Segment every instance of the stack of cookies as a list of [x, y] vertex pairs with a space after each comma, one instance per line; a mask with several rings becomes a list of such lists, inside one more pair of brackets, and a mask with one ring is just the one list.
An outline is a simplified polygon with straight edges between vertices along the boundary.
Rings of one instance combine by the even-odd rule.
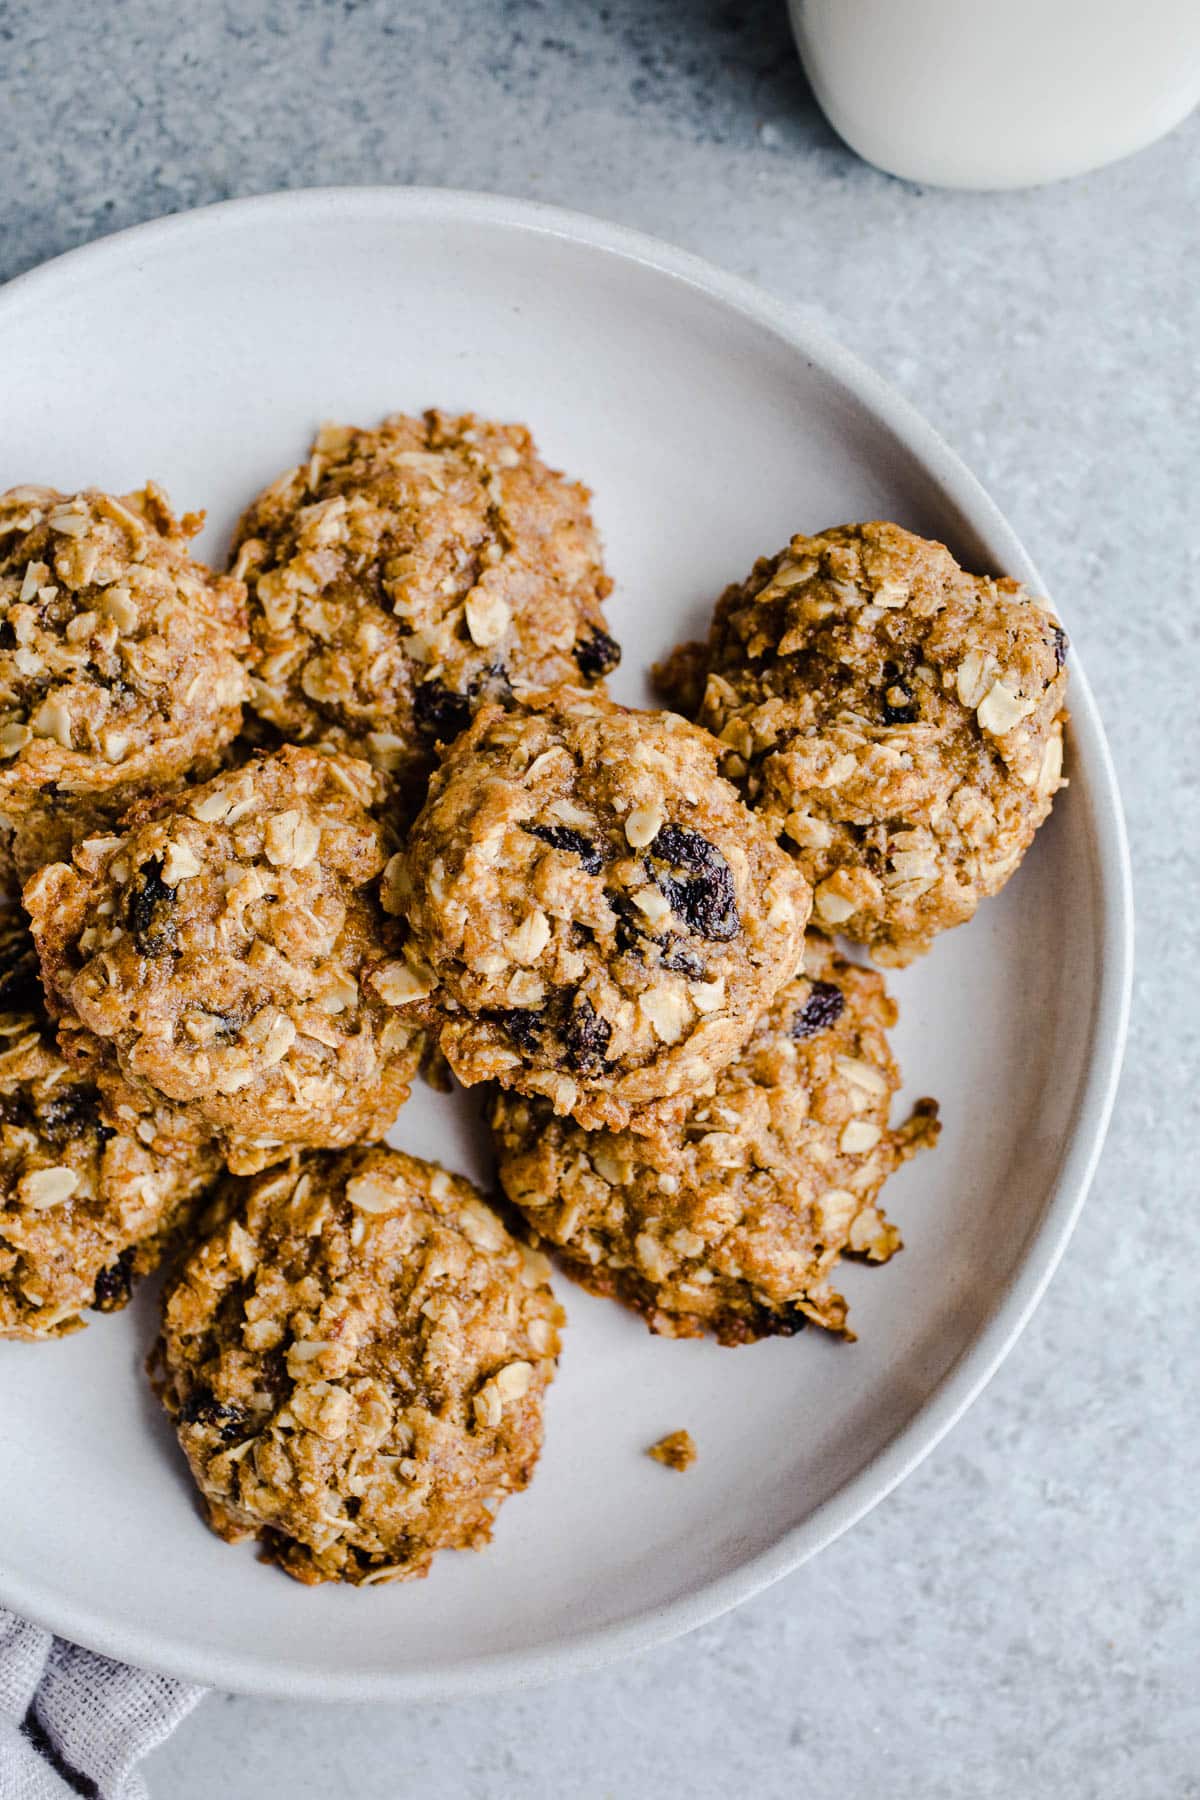
[[[227, 575], [188, 554], [200, 517], [175, 518], [158, 488], [122, 497], [24, 487], [0, 496], [0, 820], [9, 906], [0, 919], [0, 1336], [51, 1339], [127, 1302], [134, 1280], [167, 1259], [162, 1329], [149, 1366], [218, 1533], [248, 1537], [297, 1579], [377, 1583], [424, 1574], [439, 1548], [483, 1545], [500, 1502], [531, 1478], [563, 1322], [544, 1248], [577, 1280], [638, 1310], [656, 1333], [740, 1343], [814, 1324], [851, 1337], [834, 1273], [843, 1256], [885, 1262], [900, 1244], [879, 1203], [886, 1177], [938, 1133], [932, 1101], [895, 1125], [894, 1007], [879, 975], [835, 947], [835, 932], [900, 965], [1003, 886], [1061, 785], [1066, 637], [1015, 582], [966, 575], [943, 547], [880, 522], [798, 537], [720, 597], [706, 642], [681, 646], [655, 672], [671, 713], [624, 709], [604, 688], [620, 654], [602, 610], [610, 591], [584, 488], [545, 467], [525, 429], [432, 412], [365, 430], [324, 427], [307, 459], [255, 499], [239, 526]], [[484, 1097], [504, 1200], [381, 1142], [421, 1072], [444, 1088], [447, 1071]]]

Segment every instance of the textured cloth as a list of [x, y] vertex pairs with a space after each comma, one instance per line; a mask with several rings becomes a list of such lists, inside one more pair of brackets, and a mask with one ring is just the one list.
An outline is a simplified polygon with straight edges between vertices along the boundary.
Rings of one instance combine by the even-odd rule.
[[66, 1642], [0, 1608], [0, 1800], [61, 1800], [70, 1796], [87, 1796], [91, 1800], [147, 1800], [147, 1790], [135, 1766], [169, 1735], [206, 1692], [201, 1687], [120, 1664]]

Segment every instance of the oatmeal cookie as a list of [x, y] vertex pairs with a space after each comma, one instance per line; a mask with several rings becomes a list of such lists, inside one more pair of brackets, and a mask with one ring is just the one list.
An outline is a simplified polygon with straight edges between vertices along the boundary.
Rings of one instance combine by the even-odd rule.
[[171, 1238], [223, 1171], [213, 1139], [172, 1108], [146, 1102], [109, 1069], [88, 1074], [67, 1063], [59, 1052], [43, 1004], [34, 948], [24, 921], [13, 910], [0, 921], [0, 1338], [51, 1338], [80, 1328], [84, 1310], [116, 1311], [127, 1303], [134, 1280], [153, 1269]]
[[[23, 884], [52, 863], [69, 861], [77, 844], [84, 838], [109, 836], [114, 832], [124, 807], [115, 814], [101, 801], [75, 797], [68, 808], [60, 810], [51, 804], [31, 810], [13, 820], [7, 844], [15, 882], [15, 900], [19, 902]], [[165, 783], [165, 792], [178, 791], [185, 783]]]
[[692, 1090], [738, 1053], [763, 1008], [799, 965], [811, 895], [800, 873], [716, 771], [717, 744], [679, 717], [636, 712], [574, 689], [560, 689], [515, 714], [488, 707], [447, 755], [404, 849], [388, 866], [383, 891], [384, 907], [404, 914], [412, 931], [418, 991], [426, 984], [439, 986], [441, 1050], [464, 1085], [486, 1080], [551, 1099], [554, 1109], [592, 1125], [624, 1126], [635, 1111]]
[[238, 729], [249, 683], [240, 659], [248, 647], [244, 585], [234, 577], [215, 575], [189, 557], [186, 546], [202, 522], [202, 513], [175, 519], [164, 494], [154, 484], [119, 499], [91, 489], [69, 497], [47, 488], [22, 487], [0, 495], [0, 608], [6, 623], [0, 646], [0, 825], [25, 841], [16, 851], [20, 873], [29, 876], [42, 832], [53, 832], [62, 848], [100, 817], [112, 819], [142, 795], [163, 792], [189, 774], [209, 775]]
[[794, 854], [814, 889], [814, 922], [869, 944], [877, 962], [900, 966], [927, 948], [935, 933], [971, 918], [981, 898], [996, 893], [1017, 867], [1061, 784], [1067, 638], [1053, 617], [1015, 581], [965, 574], [943, 546], [879, 521], [794, 538], [780, 555], [759, 561], [746, 581], [726, 589], [717, 606], [707, 646], [685, 645], [655, 672], [667, 697], [722, 739], [722, 769]]
[[184, 1105], [218, 1132], [232, 1169], [247, 1174], [278, 1158], [292, 1144], [339, 1147], [383, 1134], [407, 1095], [422, 1049], [419, 1007], [399, 1013], [388, 1004], [405, 967], [391, 953], [398, 929], [380, 909], [375, 887], [388, 850], [384, 829], [366, 810], [380, 799], [380, 778], [367, 764], [346, 756], [290, 746], [231, 770], [173, 800], [135, 808], [113, 835], [81, 841], [70, 864], [52, 864], [24, 889], [51, 1002], [67, 1053], [85, 1057], [107, 1044], [131, 1084]]
[[312, 1154], [230, 1189], [228, 1216], [194, 1252], [166, 1294], [162, 1336], [150, 1369], [200, 1489], [213, 1529], [230, 1541], [258, 1535], [266, 1555], [299, 1581], [374, 1583], [425, 1576], [437, 1551], [486, 1545], [499, 1503], [528, 1484], [541, 1447], [543, 1395], [554, 1371], [563, 1316], [549, 1287], [547, 1259], [517, 1243], [469, 1182], [433, 1165], [378, 1145], [333, 1155]]
[[544, 466], [527, 429], [429, 411], [422, 419], [393, 415], [374, 431], [328, 425], [318, 434], [309, 461], [284, 475], [251, 505], [238, 529], [234, 570], [249, 585], [254, 707], [262, 719], [295, 741], [327, 741], [370, 760], [414, 793], [433, 767], [436, 745], [453, 741], [484, 702], [567, 681], [593, 684], [615, 667], [620, 650], [607, 631], [600, 604], [610, 591], [584, 488]]
[[846, 1301], [830, 1287], [830, 1275], [843, 1253], [886, 1262], [901, 1242], [878, 1205], [879, 1189], [897, 1165], [937, 1138], [936, 1105], [922, 1100], [904, 1126], [889, 1128], [889, 1109], [901, 1080], [885, 1034], [897, 1015], [879, 974], [847, 962], [814, 933], [808, 939], [805, 971], [778, 994], [740, 1056], [692, 1099], [685, 1115], [649, 1132], [592, 1132], [554, 1116], [547, 1102], [499, 1092], [492, 1103], [492, 1123], [502, 1187], [533, 1228], [535, 1242], [552, 1246], [568, 1272], [598, 1294], [617, 1297], [643, 1315], [652, 1331], [677, 1338], [712, 1332], [725, 1345], [796, 1332], [808, 1319], [848, 1338]]

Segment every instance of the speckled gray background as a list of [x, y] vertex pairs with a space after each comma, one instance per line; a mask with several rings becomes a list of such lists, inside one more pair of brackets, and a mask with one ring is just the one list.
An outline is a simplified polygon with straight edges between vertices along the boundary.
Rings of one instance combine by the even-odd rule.
[[697, 0], [358, 0], [179, 6], [170, 0], [0, 0], [0, 279], [121, 225], [237, 194], [323, 183], [412, 182], [478, 187], [560, 202], [651, 230], [819, 309], [835, 332], [905, 391], [964, 455], [1010, 517], [1067, 610], [1110, 728], [1134, 844], [1141, 952], [1127, 1074], [1091, 1204], [1047, 1301], [986, 1395], [923, 1469], [857, 1529], [787, 1581], [723, 1621], [641, 1660], [540, 1693], [430, 1708], [313, 1708], [214, 1696], [146, 1766], [154, 1800], [344, 1796], [780, 1798], [821, 1791], [861, 1800], [1008, 1800], [1017, 1795], [1164, 1800], [1200, 1795], [1197, 1344], [1197, 894], [1200, 889], [1196, 542], [1200, 539], [1200, 118], [1124, 165], [1034, 194], [959, 196], [890, 181], [844, 151], [815, 108], [793, 56], [780, 4]]

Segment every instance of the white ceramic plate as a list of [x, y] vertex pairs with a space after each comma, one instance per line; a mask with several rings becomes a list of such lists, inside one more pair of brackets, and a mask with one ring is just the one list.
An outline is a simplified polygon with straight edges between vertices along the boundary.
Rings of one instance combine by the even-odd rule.
[[[370, 1591], [303, 1588], [207, 1533], [140, 1366], [153, 1331], [153, 1295], [56, 1346], [0, 1345], [0, 1600], [72, 1638], [116, 1656], [232, 1689], [333, 1698], [445, 1696], [573, 1671], [692, 1627], [765, 1586], [854, 1522], [924, 1456], [982, 1387], [1030, 1314], [1063, 1248], [1097, 1160], [1125, 1032], [1131, 929], [1126, 850], [1112, 768], [1077, 658], [1073, 665], [1069, 789], [1007, 892], [895, 983], [904, 1014], [896, 1038], [910, 1097], [932, 1092], [944, 1105], [942, 1146], [900, 1173], [887, 1198], [908, 1247], [891, 1267], [845, 1274], [860, 1342], [848, 1347], [816, 1333], [739, 1349], [655, 1340], [630, 1316], [559, 1281], [571, 1320], [533, 1487], [507, 1505], [486, 1554], [442, 1556], [427, 1582]], [[1023, 549], [982, 491], [926, 425], [870, 373], [800, 317], [742, 283], [648, 239], [537, 205], [431, 191], [347, 189], [238, 202], [133, 230], [62, 258], [0, 294], [0, 488], [23, 481], [129, 489], [153, 474], [181, 505], [210, 509], [204, 548], [218, 558], [242, 503], [305, 449], [315, 423], [439, 405], [529, 421], [547, 458], [590, 482], [616, 585], [609, 618], [625, 649], [616, 695], [642, 702], [650, 659], [701, 625], [715, 592], [796, 530], [882, 515], [946, 540], [968, 567], [998, 569], [1040, 586]], [[417, 1095], [394, 1133], [404, 1147], [485, 1176], [486, 1154], [469, 1105]], [[700, 1462], [683, 1478], [645, 1459], [644, 1446], [679, 1425], [694, 1432]]]

